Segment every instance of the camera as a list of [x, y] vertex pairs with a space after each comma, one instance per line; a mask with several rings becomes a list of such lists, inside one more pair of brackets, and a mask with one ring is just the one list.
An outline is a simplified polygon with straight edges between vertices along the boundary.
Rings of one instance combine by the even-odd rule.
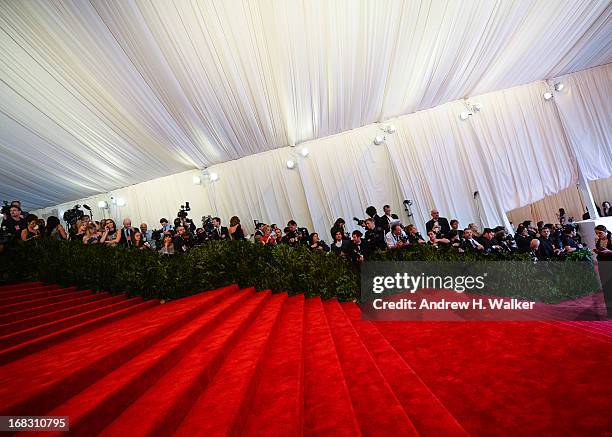
[[202, 216], [202, 228], [203, 228], [206, 235], [208, 237], [212, 234], [214, 230], [214, 226], [212, 222], [212, 217], [213, 216], [210, 215], [206, 216]]
[[10, 213], [10, 205], [8, 201], [4, 200], [3, 203], [3, 205], [1, 209], [1, 213], [4, 215], [8, 216]]
[[83, 210], [79, 209], [82, 206], [77, 204], [73, 208], [68, 210], [64, 212], [63, 217], [64, 221], [70, 225], [70, 226], [74, 226], [78, 220], [82, 218], [84, 214]]
[[360, 219], [356, 217], [353, 217], [353, 219], [357, 224], [359, 226], [364, 228], [366, 227], [365, 220], [366, 219]]
[[180, 205], [180, 209], [177, 214], [177, 217], [182, 219], [187, 217], [188, 216], [188, 212], [191, 210], [189, 202], [185, 202], [185, 205]]

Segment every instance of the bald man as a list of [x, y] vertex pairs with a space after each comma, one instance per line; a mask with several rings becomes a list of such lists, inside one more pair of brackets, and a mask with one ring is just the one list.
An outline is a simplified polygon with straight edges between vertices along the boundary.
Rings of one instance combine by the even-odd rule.
[[132, 228], [131, 221], [128, 217], [123, 220], [123, 226], [120, 231], [121, 235], [119, 242], [119, 245], [124, 246], [131, 246], [133, 243], [133, 235], [139, 230]]
[[438, 209], [431, 209], [431, 215], [432, 219], [426, 223], [426, 228], [427, 232], [433, 229], [436, 225], [440, 227], [440, 234], [437, 238], [443, 238], [449, 235], [450, 230], [450, 226], [448, 221], [445, 217], [440, 217]]

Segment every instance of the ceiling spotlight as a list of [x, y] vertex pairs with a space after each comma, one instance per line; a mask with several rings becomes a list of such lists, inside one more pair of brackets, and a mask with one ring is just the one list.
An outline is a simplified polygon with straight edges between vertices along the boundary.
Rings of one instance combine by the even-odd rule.
[[106, 201], [102, 200], [103, 201], [99, 201], [97, 205], [98, 205], [98, 208], [105, 209], [108, 207], [108, 203]]
[[293, 169], [295, 166], [295, 162], [292, 160], [288, 160], [286, 163], [287, 168], [289, 169]]
[[302, 147], [300, 154], [304, 157], [308, 156], [309, 153], [309, 149], [305, 147], [303, 149]]
[[460, 119], [465, 121], [466, 120], [468, 119], [471, 114], [471, 113], [467, 111], [463, 111], [460, 115]]
[[210, 180], [213, 182], [217, 181], [219, 178], [219, 177], [218, 173], [214, 172], [211, 172], [209, 178], [210, 176]]
[[376, 136], [373, 141], [375, 145], [380, 145], [384, 142], [385, 138], [381, 136]]
[[126, 202], [124, 198], [120, 197], [116, 199], [116, 204], [118, 207], [122, 207], [126, 205]]
[[392, 134], [396, 132], [396, 126], [392, 124], [389, 124], [387, 128], [387, 133]]
[[472, 105], [473, 111], [477, 112], [483, 109], [483, 107], [482, 103], [477, 102]]
[[548, 101], [549, 99], [550, 101], [553, 97], [553, 94], [549, 91], [543, 93], [543, 98]]
[[554, 85], [554, 89], [557, 91], [562, 91], [564, 87], [564, 84], [560, 82]]
[[194, 185], [198, 185], [201, 184], [201, 178], [198, 176], [193, 176], [192, 181]]

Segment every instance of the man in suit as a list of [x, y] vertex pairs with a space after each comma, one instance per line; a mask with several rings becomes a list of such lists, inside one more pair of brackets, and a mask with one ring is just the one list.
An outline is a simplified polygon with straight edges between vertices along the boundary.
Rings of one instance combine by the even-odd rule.
[[355, 230], [352, 234], [352, 238], [348, 246], [347, 252], [347, 256], [353, 264], [357, 264], [362, 263], [364, 259], [363, 252], [363, 243], [361, 239], [362, 235], [361, 231]]
[[450, 231], [450, 227], [449, 223], [447, 219], [439, 216], [439, 211], [436, 209], [431, 209], [431, 215], [432, 219], [426, 223], [426, 228], [427, 232], [431, 231], [436, 225], [440, 226], [440, 233], [441, 237], [447, 236]]
[[130, 218], [125, 218], [123, 221], [123, 227], [120, 231], [121, 235], [118, 245], [130, 247], [133, 243], [133, 235], [140, 231], [137, 229], [132, 227]]
[[213, 229], [211, 238], [214, 240], [229, 240], [230, 238], [229, 232], [227, 227], [221, 226], [221, 220], [219, 217], [215, 217], [211, 220], [214, 227]]
[[385, 234], [389, 232], [391, 228], [391, 223], [399, 221], [399, 217], [395, 214], [391, 214], [391, 209], [389, 205], [384, 205], [383, 208], [384, 215], [382, 216], [380, 221]]

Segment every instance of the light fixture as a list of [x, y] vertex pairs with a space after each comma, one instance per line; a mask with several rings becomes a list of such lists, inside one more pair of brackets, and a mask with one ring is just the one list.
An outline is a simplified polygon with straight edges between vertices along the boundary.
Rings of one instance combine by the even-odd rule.
[[293, 169], [295, 166], [295, 162], [292, 160], [288, 160], [286, 163], [287, 168], [289, 169]]
[[564, 87], [564, 84], [560, 82], [554, 85], [554, 89], [557, 91], [562, 91]]
[[116, 200], [116, 204], [118, 207], [122, 207], [126, 205], [126, 200], [124, 198], [120, 197], [119, 196]]
[[387, 128], [387, 133], [392, 134], [396, 132], [396, 126], [392, 124], [389, 124]]
[[385, 140], [386, 139], [382, 136], [376, 136], [373, 141], [375, 145], [382, 145]]
[[472, 116], [472, 113], [467, 111], [462, 111], [460, 115], [460, 119], [464, 121], [468, 119], [471, 114]]
[[303, 147], [300, 152], [303, 157], [307, 157], [309, 153], [309, 149], [305, 147]]
[[478, 102], [477, 102], [472, 105], [472, 109], [474, 112], [478, 112], [483, 109], [483, 107], [482, 103]]
[[98, 208], [104, 209], [108, 208], [108, 203], [106, 201], [102, 200], [100, 201], [97, 203]]
[[198, 185], [201, 184], [201, 178], [198, 176], [193, 176], [192, 181], [194, 185]]
[[543, 93], [543, 98], [548, 101], [549, 99], [550, 101], [553, 97], [553, 93], [549, 91]]
[[219, 177], [218, 173], [214, 172], [211, 172], [209, 178], [210, 176], [210, 180], [213, 182], [217, 181], [219, 178]]

